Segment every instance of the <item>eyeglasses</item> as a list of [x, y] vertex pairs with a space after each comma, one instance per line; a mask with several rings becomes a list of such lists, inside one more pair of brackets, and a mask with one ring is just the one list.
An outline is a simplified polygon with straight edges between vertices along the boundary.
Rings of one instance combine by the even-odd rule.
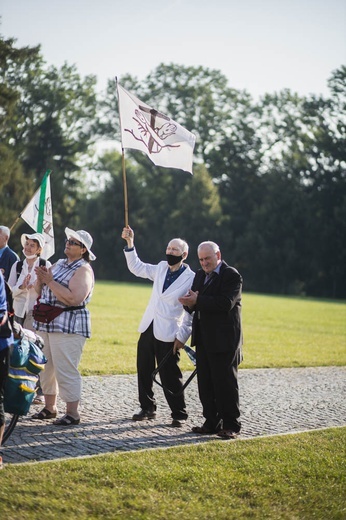
[[81, 247], [84, 247], [84, 245], [77, 242], [73, 240], [69, 239], [65, 239], [65, 243], [69, 243], [68, 244], [73, 246], [74, 245]]

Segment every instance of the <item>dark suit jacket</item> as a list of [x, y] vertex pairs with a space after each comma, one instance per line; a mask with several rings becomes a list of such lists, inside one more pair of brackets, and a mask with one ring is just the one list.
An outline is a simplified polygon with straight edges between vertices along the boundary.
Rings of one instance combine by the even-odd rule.
[[241, 305], [242, 277], [236, 269], [228, 265], [223, 260], [219, 274], [214, 273], [213, 278], [207, 286], [204, 286], [205, 274], [202, 269], [198, 270], [195, 276], [192, 287], [192, 291], [199, 291], [193, 320], [192, 331], [191, 345], [196, 345], [196, 340], [200, 334], [206, 350], [213, 352], [227, 352], [240, 353], [242, 342]]
[[7, 246], [4, 250], [2, 255], [0, 259], [0, 268], [4, 269], [4, 277], [5, 281], [8, 281], [12, 265], [17, 261], [19, 260], [19, 258], [17, 254], [11, 249]]

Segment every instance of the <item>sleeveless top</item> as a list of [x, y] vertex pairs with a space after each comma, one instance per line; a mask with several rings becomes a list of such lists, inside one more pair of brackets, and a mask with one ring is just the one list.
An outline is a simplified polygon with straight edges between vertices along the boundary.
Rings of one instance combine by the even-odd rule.
[[[90, 314], [86, 306], [90, 300], [92, 295], [93, 288], [85, 300], [79, 304], [84, 306], [83, 308], [71, 311], [67, 311], [62, 313], [49, 323], [40, 323], [34, 320], [34, 326], [37, 331], [42, 331], [50, 333], [54, 332], [58, 332], [81, 335], [87, 338], [91, 337], [91, 329]], [[83, 259], [79, 259], [69, 264], [67, 259], [61, 259], [53, 266], [52, 271], [54, 280], [66, 287], [78, 268], [88, 263]], [[44, 285], [40, 297], [40, 302], [62, 307], [69, 307], [61, 301], [60, 302], [46, 284]]]

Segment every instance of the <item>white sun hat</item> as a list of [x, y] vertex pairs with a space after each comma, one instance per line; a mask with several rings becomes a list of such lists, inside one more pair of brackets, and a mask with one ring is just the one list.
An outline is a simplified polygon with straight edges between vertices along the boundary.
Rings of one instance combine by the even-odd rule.
[[42, 250], [45, 244], [45, 239], [42, 233], [25, 234], [27, 233], [21, 235], [21, 243], [24, 248], [25, 246], [26, 240], [34, 240], [38, 241], [40, 247], [41, 247]]
[[87, 231], [83, 230], [81, 230], [75, 231], [67, 227], [65, 228], [65, 232], [67, 239], [68, 239], [72, 238], [77, 240], [83, 244], [88, 251], [89, 253], [90, 260], [92, 261], [96, 259], [96, 257], [93, 252], [92, 254], [91, 247], [93, 243], [93, 240], [91, 236]]

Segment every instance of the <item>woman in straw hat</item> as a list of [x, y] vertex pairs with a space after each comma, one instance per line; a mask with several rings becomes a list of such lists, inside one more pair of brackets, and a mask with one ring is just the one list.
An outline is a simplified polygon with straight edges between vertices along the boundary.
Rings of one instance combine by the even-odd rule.
[[34, 419], [45, 420], [57, 417], [57, 395], [66, 403], [65, 415], [56, 419], [53, 424], [63, 426], [77, 425], [80, 421], [79, 406], [82, 389], [82, 380], [78, 367], [86, 339], [91, 335], [90, 315], [86, 306], [91, 298], [94, 282], [94, 274], [89, 262], [96, 258], [91, 249], [93, 240], [90, 234], [85, 230], [74, 231], [69, 228], [65, 228], [66, 239], [64, 252], [67, 259], [61, 259], [48, 269], [43, 266], [36, 268], [37, 281], [36, 288], [40, 295], [40, 302], [65, 309], [49, 323], [34, 322], [35, 328], [43, 338], [45, 346], [44, 350], [48, 361], [41, 377], [41, 383], [45, 399], [45, 407], [39, 412], [33, 415]]

